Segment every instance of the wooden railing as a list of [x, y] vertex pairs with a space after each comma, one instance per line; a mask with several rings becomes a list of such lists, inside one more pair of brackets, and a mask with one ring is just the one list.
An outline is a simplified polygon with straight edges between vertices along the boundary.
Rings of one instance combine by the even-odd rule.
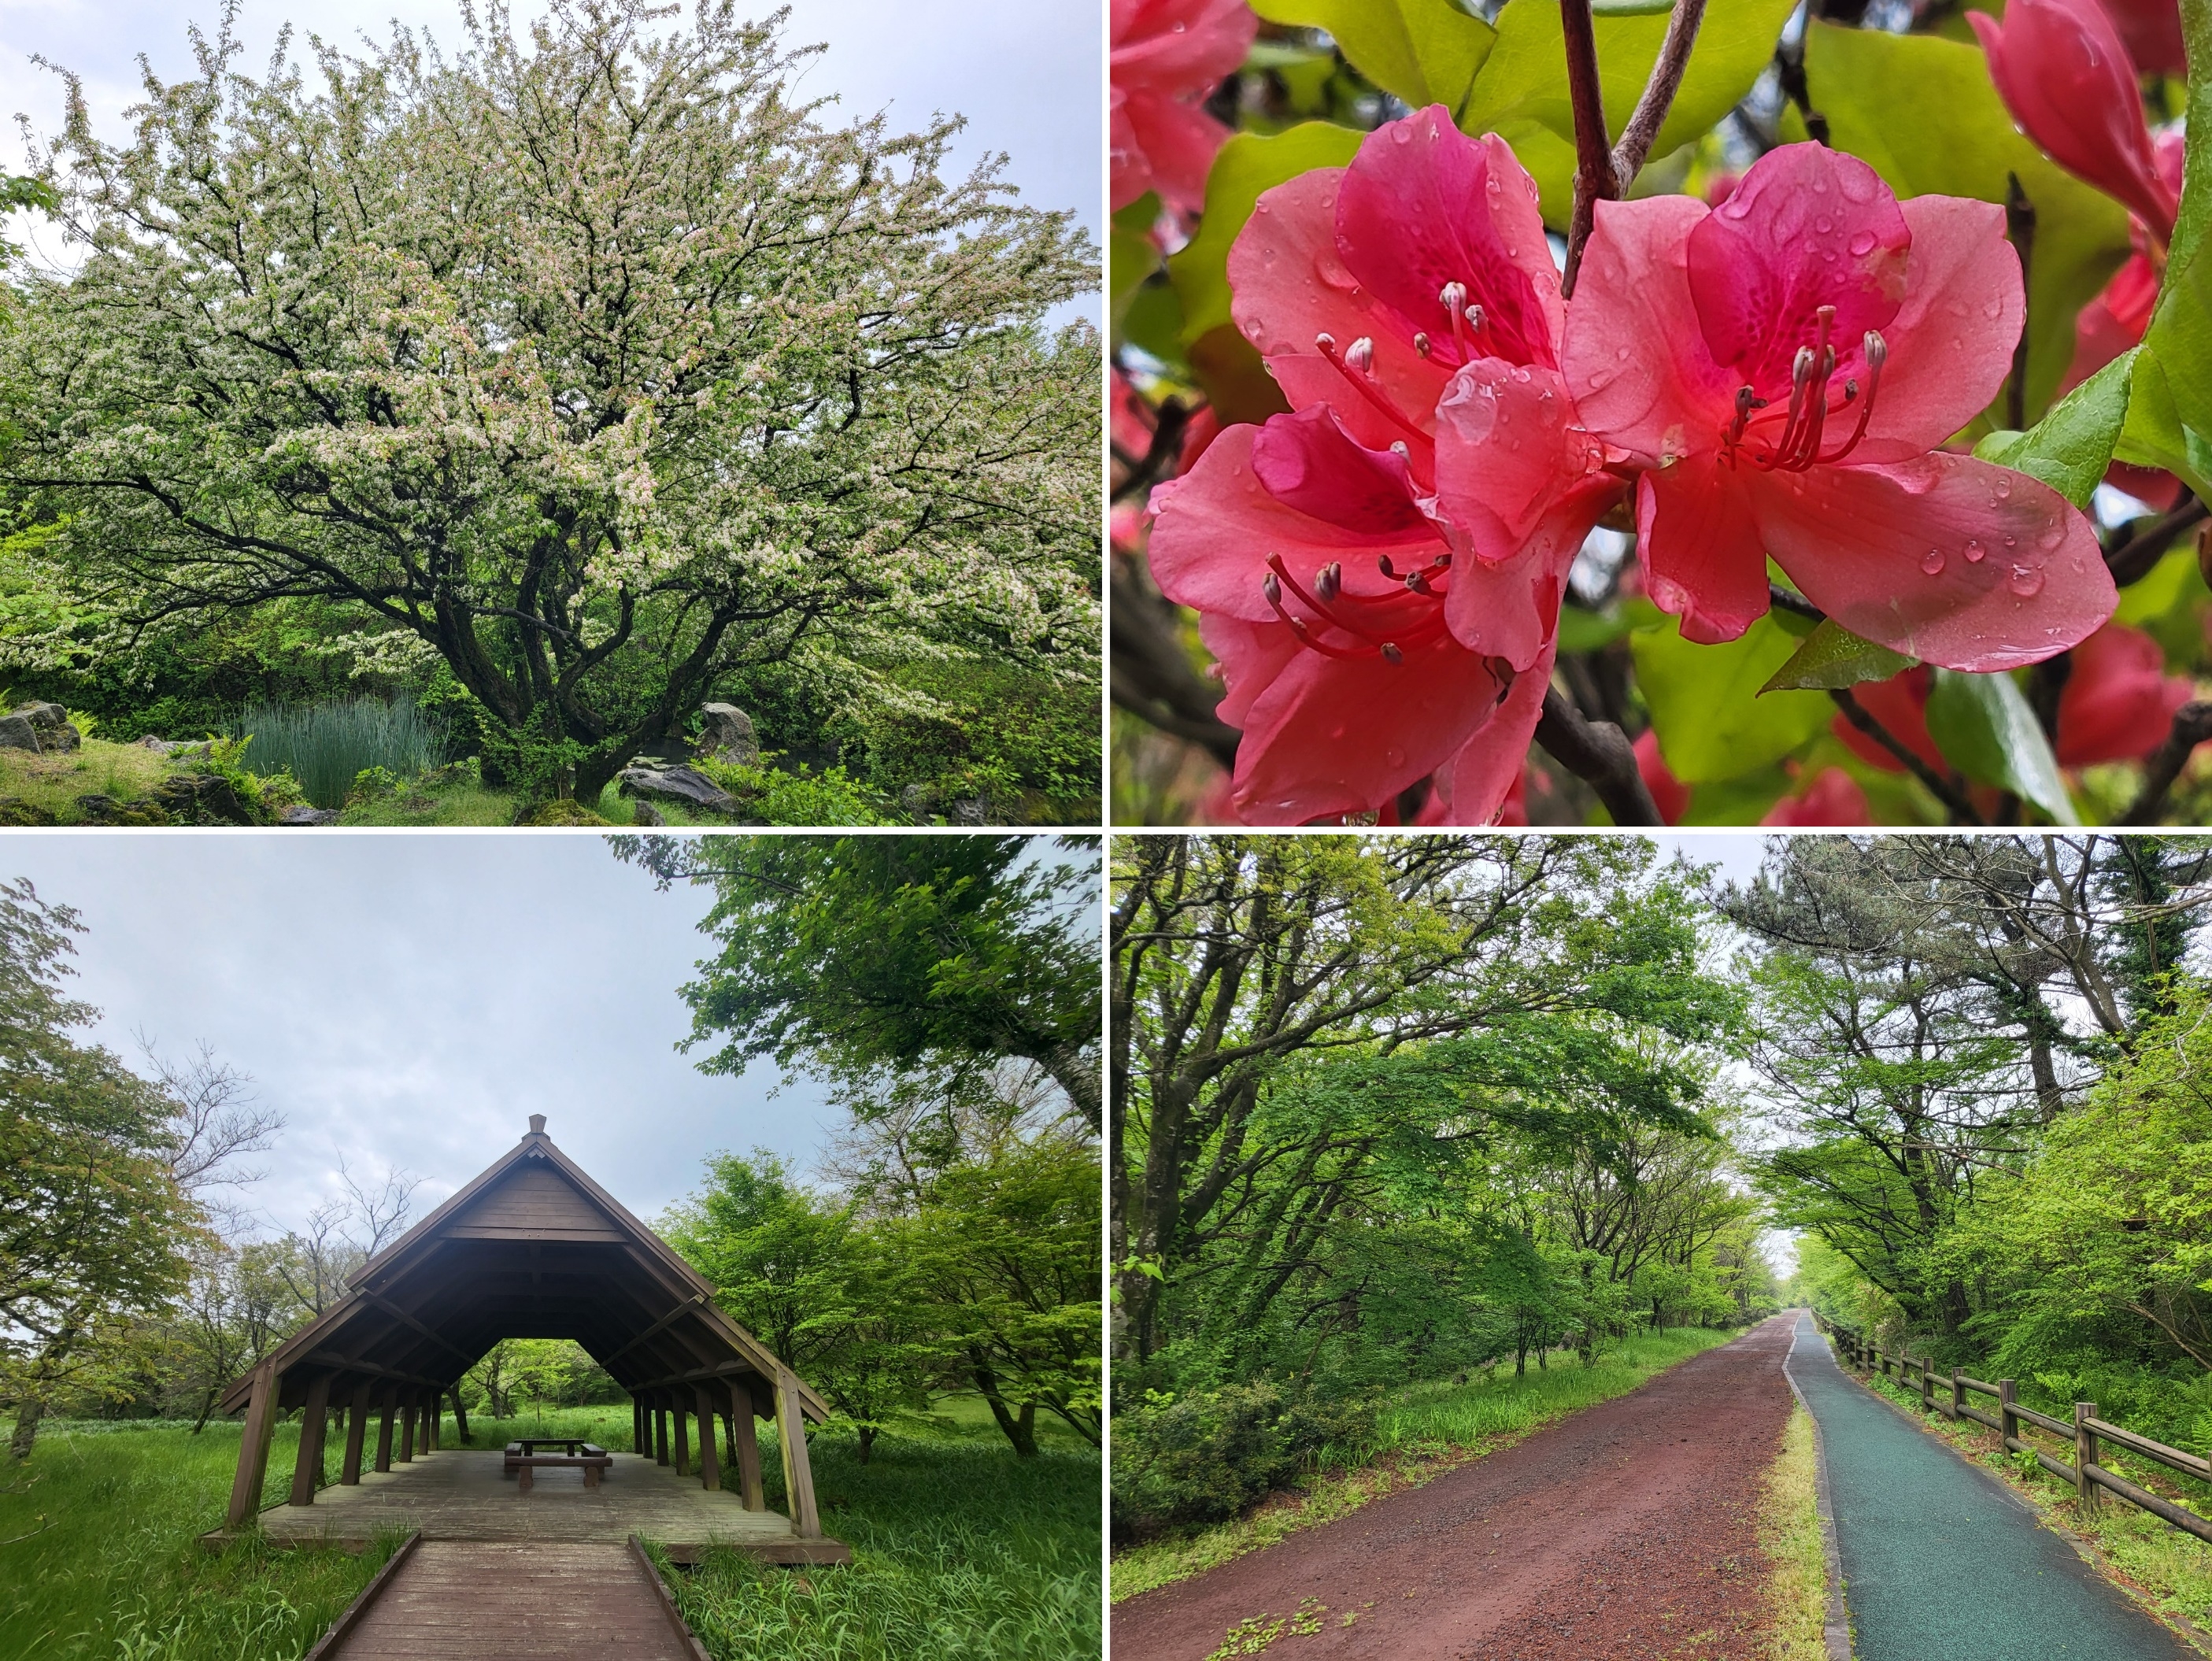
[[[2212, 1482], [2212, 1461], [2161, 1444], [2100, 1417], [2094, 1402], [2075, 1402], [2071, 1422], [2019, 1404], [2012, 1378], [1984, 1383], [1952, 1369], [1947, 1377], [1936, 1372], [1925, 1360], [1882, 1350], [1855, 1329], [1839, 1325], [1814, 1311], [1817, 1326], [1833, 1340], [1838, 1360], [1863, 1372], [1894, 1379], [1909, 1390], [1917, 1371], [1922, 1409], [1956, 1420], [1972, 1420], [1997, 1432], [2007, 1451], [2031, 1454], [2041, 1469], [2074, 1487], [2084, 1512], [2094, 1512], [2103, 1489], [2201, 1539], [2212, 1542], [2212, 1522], [2131, 1482], [2100, 1463], [2100, 1443], [2110, 1443], [2141, 1457], [2203, 1482]], [[2029, 1427], [2070, 1442], [2073, 1463], [2054, 1457], [2021, 1434]], [[1974, 1394], [1996, 1399], [1996, 1412], [1986, 1412], [1967, 1401]]]

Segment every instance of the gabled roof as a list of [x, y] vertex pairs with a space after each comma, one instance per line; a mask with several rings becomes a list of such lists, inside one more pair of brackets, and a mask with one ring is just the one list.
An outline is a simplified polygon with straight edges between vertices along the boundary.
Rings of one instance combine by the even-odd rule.
[[[522, 1141], [349, 1277], [348, 1294], [285, 1341], [274, 1354], [283, 1406], [304, 1400], [308, 1378], [325, 1372], [362, 1380], [448, 1388], [495, 1343], [509, 1337], [571, 1337], [627, 1390], [669, 1387], [717, 1378], [751, 1385], [764, 1413], [780, 1367], [774, 1353], [714, 1304], [715, 1288], [554, 1145], [536, 1114]], [[240, 1411], [250, 1396], [251, 1373], [231, 1383], [220, 1402], [223, 1412]], [[818, 1422], [829, 1416], [828, 1404], [801, 1381], [798, 1389], [805, 1415]]]

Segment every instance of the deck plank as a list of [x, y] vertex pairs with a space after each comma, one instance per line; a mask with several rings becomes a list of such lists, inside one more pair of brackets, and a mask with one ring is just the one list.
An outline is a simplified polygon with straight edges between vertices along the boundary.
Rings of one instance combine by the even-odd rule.
[[688, 1661], [685, 1648], [668, 1625], [642, 1567], [623, 1545], [559, 1542], [484, 1542], [425, 1540], [354, 1628], [330, 1653], [329, 1661], [544, 1661], [619, 1656], [626, 1661]]

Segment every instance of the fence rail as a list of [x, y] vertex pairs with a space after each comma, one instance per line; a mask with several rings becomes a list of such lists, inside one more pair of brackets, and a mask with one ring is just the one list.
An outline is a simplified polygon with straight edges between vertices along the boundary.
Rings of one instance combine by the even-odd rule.
[[[1842, 1326], [1814, 1311], [1816, 1326], [1833, 1341], [1838, 1360], [1858, 1369], [1909, 1386], [1917, 1370], [1922, 1408], [1954, 1421], [1971, 1420], [1997, 1432], [2007, 1451], [2030, 1454], [2042, 1469], [2075, 1488], [2077, 1501], [2086, 1513], [2097, 1510], [2102, 1489], [2198, 1538], [2212, 1543], [2212, 1521], [2136, 1484], [2100, 1463], [2100, 1443], [2106, 1442], [2191, 1477], [2212, 1483], [2212, 1460], [2166, 1445], [2098, 1416], [2096, 1402], [2076, 1402], [2071, 1421], [2019, 1404], [2014, 1380], [1978, 1381], [1954, 1369], [1946, 1376], [1936, 1374], [1927, 1360], [1882, 1350], [1854, 1329]], [[2022, 1435], [2023, 1426], [2068, 1439], [2074, 1457], [2071, 1464], [2052, 1456]], [[1967, 1402], [1970, 1393], [1995, 1398], [1998, 1410], [1992, 1415]], [[1944, 1387], [1948, 1399], [1938, 1398], [1938, 1385]]]

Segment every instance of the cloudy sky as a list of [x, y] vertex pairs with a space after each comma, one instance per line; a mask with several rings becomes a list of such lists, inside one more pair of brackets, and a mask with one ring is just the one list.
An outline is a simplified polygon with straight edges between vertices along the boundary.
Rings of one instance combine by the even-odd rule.
[[[940, 111], [969, 118], [959, 154], [966, 162], [994, 151], [1009, 155], [1008, 176], [1036, 206], [1076, 209], [1097, 240], [1103, 194], [1103, 27], [1097, 0], [795, 0], [785, 39], [792, 45], [824, 43], [829, 50], [809, 70], [799, 89], [815, 97], [836, 93], [853, 116], [889, 106], [895, 125], [911, 130]], [[58, 130], [64, 102], [60, 77], [31, 61], [39, 56], [82, 77], [97, 131], [113, 142], [128, 136], [123, 112], [139, 94], [138, 55], [144, 54], [161, 79], [180, 80], [194, 72], [186, 24], [212, 33], [220, 24], [222, 0], [0, 0], [0, 115], [10, 118], [0, 146], [11, 167], [22, 164], [12, 119], [20, 111], [42, 135]], [[284, 21], [335, 44], [389, 37], [391, 21], [428, 30], [449, 50], [463, 40], [458, 0], [239, 0], [242, 69], [258, 75]], [[33, 229], [33, 252], [67, 260], [56, 234]], [[518, 21], [541, 12], [544, 0], [518, 0]], [[740, 15], [767, 15], [771, 0], [754, 0]]]
[[822, 1142], [830, 1120], [811, 1081], [795, 1079], [771, 1100], [779, 1074], [762, 1065], [738, 1079], [705, 1076], [672, 1047], [690, 1029], [677, 989], [711, 943], [695, 931], [708, 897], [686, 887], [665, 893], [592, 836], [119, 833], [16, 833], [0, 837], [0, 878], [30, 877], [41, 897], [82, 913], [73, 993], [104, 1010], [97, 1037], [135, 1062], [139, 1031], [181, 1058], [200, 1042], [254, 1077], [258, 1097], [290, 1122], [252, 1200], [280, 1228], [333, 1195], [341, 1154], [360, 1170], [399, 1165], [424, 1177], [417, 1214], [472, 1177], [525, 1132], [529, 1114], [544, 1111], [553, 1139], [634, 1212], [648, 1219], [692, 1189], [709, 1152], [763, 1146], [802, 1160]]

